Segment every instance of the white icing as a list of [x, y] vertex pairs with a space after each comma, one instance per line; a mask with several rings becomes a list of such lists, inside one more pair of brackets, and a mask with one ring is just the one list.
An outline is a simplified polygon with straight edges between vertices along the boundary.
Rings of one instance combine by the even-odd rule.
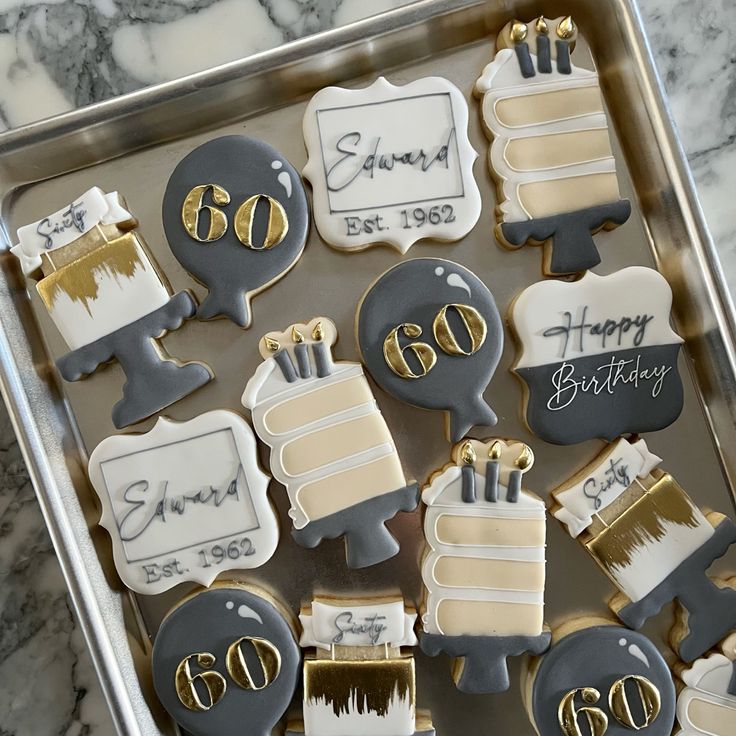
[[98, 187], [92, 187], [79, 197], [55, 212], [33, 223], [23, 226], [17, 230], [18, 244], [12, 247], [11, 251], [19, 259], [24, 273], [30, 275], [42, 266], [41, 254], [67, 245], [91, 230], [98, 224], [114, 224], [134, 220], [133, 216], [124, 208], [117, 192], [107, 194]]
[[337, 601], [329, 603], [316, 600], [312, 603], [311, 612], [300, 614], [299, 618], [303, 629], [300, 643], [301, 647], [315, 647], [326, 650], [331, 650], [333, 646], [377, 646], [388, 645], [392, 647], [414, 646], [417, 642], [413, 629], [417, 614], [406, 612], [403, 599], [394, 601], [351, 605], [341, 604]]
[[[734, 736], [736, 732], [736, 696], [729, 694], [728, 688], [733, 671], [734, 663], [722, 654], [710, 654], [709, 656], [696, 660], [691, 667], [680, 675], [686, 686], [679, 694], [677, 702], [677, 718], [682, 729], [681, 736]], [[720, 726], [716, 731], [700, 728], [697, 719], [693, 717], [692, 708], [696, 705], [706, 710]]]
[[[650, 666], [649, 660], [639, 646], [635, 644], [630, 644], [632, 645], [628, 645], [627, 650], [631, 655], [641, 661], [648, 669]], [[619, 646], [626, 647], [628, 642], [624, 637], [619, 640]]]
[[[471, 170], [477, 155], [467, 137], [468, 111], [463, 94], [446, 79], [435, 77], [423, 78], [402, 86], [394, 86], [380, 76], [370, 87], [355, 90], [330, 86], [318, 92], [309, 103], [304, 115], [303, 130], [309, 158], [303, 173], [313, 186], [315, 223], [322, 237], [334, 247], [350, 251], [362, 249], [373, 243], [386, 242], [404, 254], [418, 239], [456, 240], [467, 234], [479, 219], [481, 208], [480, 194]], [[394, 162], [393, 155], [410, 157], [411, 163]], [[413, 214], [416, 207], [425, 213], [421, 222]], [[381, 155], [388, 156], [388, 165], [381, 165]], [[430, 211], [434, 206], [437, 212], [429, 219]]]
[[415, 708], [410, 699], [401, 699], [396, 691], [384, 716], [369, 710], [354, 697], [348, 711], [335, 715], [333, 705], [321, 699], [305, 701], [303, 705], [305, 736], [413, 736], [415, 729]]
[[566, 484], [560, 489], [553, 491], [552, 495], [561, 506], [554, 512], [554, 516], [565, 524], [571, 537], [577, 537], [592, 523], [594, 514], [598, 513], [608, 506], [633, 484], [636, 478], [644, 478], [661, 463], [661, 458], [651, 453], [643, 439], [632, 443], [622, 438], [617, 441], [603, 459], [596, 460], [585, 468], [579, 479], [572, 485]]
[[[600, 276], [588, 270], [580, 280], [572, 282], [549, 280], [536, 283], [524, 290], [513, 304], [511, 318], [522, 349], [514, 369], [552, 364], [585, 356], [599, 355], [632, 348], [683, 343], [682, 339], [671, 329], [669, 320], [672, 301], [672, 292], [665, 278], [654, 269], [634, 265], [605, 276]], [[627, 330], [613, 329], [613, 333], [605, 338], [575, 329], [567, 334], [561, 329], [568, 325], [580, 325], [585, 314], [585, 325], [603, 324], [607, 320], [618, 322], [623, 319], [650, 318], [641, 331], [635, 324]], [[545, 336], [544, 332], [560, 327], [558, 334]], [[581, 334], [583, 342], [580, 350]]]
[[435, 575], [435, 568], [442, 557], [545, 563], [545, 545], [525, 544], [520, 538], [517, 545], [452, 545], [440, 542], [436, 527], [445, 516], [464, 518], [470, 517], [496, 519], [499, 530], [505, 521], [528, 520], [545, 520], [545, 506], [542, 500], [529, 492], [522, 491], [517, 502], [509, 502], [506, 497], [507, 487], [499, 483], [499, 501], [486, 501], [484, 495], [485, 475], [475, 470], [476, 501], [468, 504], [462, 500], [462, 467], [452, 464], [441, 473], [435, 475], [422, 494], [422, 501], [427, 507], [424, 520], [424, 533], [431, 552], [423, 558], [422, 575], [427, 592], [425, 612], [422, 618], [424, 631], [431, 634], [444, 633], [436, 615], [443, 600], [451, 600], [517, 603], [543, 608], [544, 585], [535, 590], [507, 590], [500, 585], [489, 588], [468, 588], [440, 585]]
[[93, 275], [98, 288], [96, 298], [87, 300], [73, 299], [66, 293], [60, 290], [48, 312], [69, 348], [73, 350], [90, 343], [152, 312], [166, 304], [170, 298], [169, 292], [145, 254], [141, 252], [141, 258], [130, 278], [122, 274], [113, 273], [103, 266], [94, 270]]
[[123, 582], [137, 593], [160, 594], [185, 580], [209, 585], [219, 573], [233, 569], [248, 569], [260, 566], [272, 556], [278, 543], [278, 522], [267, 495], [268, 477], [258, 467], [255, 437], [243, 418], [229, 410], [213, 410], [186, 422], [176, 422], [160, 417], [153, 429], [144, 434], [115, 435], [104, 440], [94, 449], [89, 461], [89, 476], [102, 504], [101, 524], [111, 534], [115, 564]]
[[[499, 206], [506, 223], [530, 220], [531, 214], [525, 209], [519, 197], [519, 186], [526, 181], [548, 181], [603, 172], [615, 172], [615, 161], [612, 154], [604, 158], [588, 157], [585, 161], [548, 168], [543, 167], [527, 172], [518, 172], [507, 161], [505, 154], [509, 141], [521, 138], [566, 132], [607, 129], [608, 125], [605, 112], [581, 114], [573, 109], [565, 117], [538, 124], [519, 126], [505, 126], [498, 117], [497, 106], [500, 100], [581, 88], [599, 88], [598, 74], [572, 65], [570, 74], [562, 75], [554, 71], [550, 74], [539, 74], [524, 79], [514, 49], [502, 49], [484, 69], [475, 86], [475, 94], [482, 97], [482, 112], [484, 123], [494, 138], [489, 153], [489, 166], [501, 181], [504, 196]], [[536, 55], [531, 54], [532, 63], [537, 67]]]
[[237, 613], [239, 617], [246, 619], [254, 619], [263, 625], [263, 621], [261, 617], [258, 613], [248, 606], [242, 603], [238, 608]]

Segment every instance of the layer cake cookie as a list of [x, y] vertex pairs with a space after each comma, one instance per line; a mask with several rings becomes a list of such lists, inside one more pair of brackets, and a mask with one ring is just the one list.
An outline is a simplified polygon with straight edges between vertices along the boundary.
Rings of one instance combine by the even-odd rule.
[[540, 653], [548, 647], [550, 635], [544, 624], [546, 512], [543, 500], [522, 488], [523, 474], [533, 466], [533, 455], [529, 447], [520, 442], [499, 440], [466, 440], [453, 448], [452, 462], [432, 476], [422, 495], [425, 506], [424, 529], [427, 547], [422, 563], [422, 576], [426, 592], [423, 607], [421, 645], [424, 652], [433, 656], [444, 652], [455, 658], [453, 677], [458, 688], [469, 693], [502, 692], [510, 687], [506, 658], [528, 652]]
[[403, 597], [351, 598], [325, 597], [314, 598], [312, 605], [304, 606], [299, 617], [303, 628], [300, 645], [308, 650], [304, 662], [303, 720], [290, 722], [286, 736], [434, 736], [434, 729], [428, 714], [416, 711], [415, 662], [410, 650], [417, 642], [413, 629], [417, 613], [405, 607]]
[[404, 253], [418, 240], [429, 238], [442, 241], [459, 240], [471, 230], [480, 216], [481, 198], [473, 173], [473, 164], [477, 156], [468, 139], [468, 109], [464, 96], [456, 86], [444, 78], [429, 76], [398, 87], [381, 77], [367, 87], [360, 89], [330, 87], [320, 90], [307, 105], [303, 121], [303, 132], [309, 158], [303, 173], [313, 187], [315, 223], [322, 238], [333, 247], [348, 252], [359, 251], [374, 244], [385, 243]]
[[553, 504], [550, 511], [584, 547], [620, 591], [610, 602], [611, 609], [628, 625], [637, 629], [673, 600], [678, 600], [688, 625], [674, 643], [682, 660], [691, 661], [709, 649], [736, 625], [736, 590], [714, 583], [705, 573], [714, 560], [722, 556], [736, 540], [736, 524], [721, 514], [701, 511], [672, 476], [658, 468], [660, 459], [648, 450], [644, 440], [621, 439], [603, 449], [601, 454], [569, 480], [552, 491]]
[[177, 604], [163, 620], [155, 637], [151, 659], [152, 674], [155, 691], [162, 705], [179, 726], [192, 736], [241, 736], [247, 723], [247, 733], [253, 736], [269, 736], [288, 708], [298, 684], [301, 654], [295, 635], [296, 621], [280, 601], [262, 589], [241, 583], [223, 582], [210, 588], [196, 591]]
[[674, 682], [666, 661], [651, 641], [642, 634], [594, 617], [584, 617], [567, 622], [553, 630], [551, 647], [547, 653], [529, 661], [522, 677], [522, 695], [527, 713], [539, 736], [625, 736], [635, 731], [650, 736], [670, 736], [674, 722], [676, 697]]
[[497, 54], [476, 82], [475, 93], [481, 100], [482, 121], [492, 142], [489, 152], [489, 167], [498, 185], [498, 198], [496, 235], [500, 242], [511, 249], [526, 244], [544, 244], [543, 271], [549, 275], [579, 272], [597, 265], [601, 260], [591, 235], [602, 228], [610, 229], [625, 222], [631, 214], [630, 202], [621, 199], [606, 117], [597, 73], [577, 66], [570, 59], [578, 34], [577, 27], [570, 17], [552, 19], [542, 16], [529, 23], [511, 21], [497, 34]]
[[207, 365], [197, 362], [181, 364], [170, 358], [157, 340], [193, 316], [197, 305], [189, 291], [172, 294], [171, 288], [137, 229], [137, 222], [117, 192], [108, 194], [95, 186], [58, 211], [18, 230], [18, 244], [11, 250], [19, 259], [26, 275], [37, 279], [36, 289], [59, 332], [71, 351], [56, 362], [65, 381], [77, 381], [92, 373], [101, 365], [116, 358], [127, 376], [122, 399], [112, 409], [113, 424], [119, 428], [141, 421], [209, 382], [214, 377]]
[[347, 361], [333, 362], [332, 348], [338, 338], [334, 322], [324, 317], [317, 317], [308, 322], [291, 325], [284, 332], [269, 332], [260, 341], [259, 348], [264, 361], [249, 381], [242, 398], [243, 405], [251, 411], [256, 433], [271, 449], [270, 465], [274, 477], [285, 485], [291, 502], [292, 536], [302, 546], [313, 548], [323, 540], [344, 536], [348, 566], [355, 568], [376, 564], [397, 554], [400, 546], [383, 524], [400, 511], [412, 511], [418, 503], [417, 483], [406, 481], [392, 436], [378, 408], [360, 364]]

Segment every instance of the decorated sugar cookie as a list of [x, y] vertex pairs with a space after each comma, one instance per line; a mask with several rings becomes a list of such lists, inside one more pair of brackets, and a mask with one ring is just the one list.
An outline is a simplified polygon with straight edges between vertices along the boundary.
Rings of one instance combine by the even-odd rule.
[[269, 736], [289, 706], [298, 681], [301, 656], [290, 615], [282, 605], [263, 590], [233, 582], [222, 584], [194, 593], [179, 603], [164, 619], [155, 637], [151, 663], [155, 691], [164, 708], [190, 736], [243, 736], [245, 723], [248, 735]]
[[647, 736], [670, 736], [675, 718], [675, 687], [667, 663], [652, 642], [643, 635], [604, 620], [589, 617], [572, 621], [554, 630], [551, 649], [543, 656], [535, 658], [527, 669], [522, 687], [522, 694], [527, 712], [539, 736], [629, 736], [633, 733], [641, 733]]
[[36, 288], [56, 327], [71, 351], [57, 361], [57, 368], [66, 381], [77, 381], [91, 374], [101, 365], [117, 359], [126, 376], [122, 399], [112, 409], [113, 424], [119, 428], [141, 421], [191, 393], [214, 377], [208, 366], [200, 362], [180, 363], [170, 358], [158, 340], [194, 314], [197, 305], [189, 291], [182, 291], [174, 295], [137, 229], [137, 222], [117, 192], [107, 194], [96, 186], [56, 212], [18, 230], [19, 243], [12, 248], [26, 275], [37, 279]]
[[413, 656], [400, 648], [415, 646], [416, 640], [413, 628], [417, 613], [405, 608], [403, 598], [349, 599], [322, 597], [303, 608], [299, 618], [303, 629], [300, 643], [303, 648], [314, 648], [314, 653], [305, 657], [304, 673], [303, 720], [289, 723], [286, 736], [394, 736], [435, 735], [429, 715], [416, 712], [415, 666]]
[[321, 236], [330, 245], [345, 251], [361, 250], [373, 244], [387, 243], [404, 254], [414, 242], [426, 238], [447, 241], [460, 239], [472, 229], [480, 215], [482, 201], [471, 170], [477, 154], [470, 144], [467, 136], [468, 110], [463, 94], [448, 80], [438, 77], [423, 78], [402, 86], [394, 86], [381, 76], [367, 88], [351, 89], [328, 87], [318, 92], [309, 103], [304, 115], [303, 130], [309, 158], [303, 173], [313, 186], [315, 222]]
[[482, 397], [499, 361], [503, 346], [503, 328], [493, 295], [478, 277], [464, 266], [443, 259], [420, 258], [402, 262], [388, 270], [374, 282], [363, 296], [356, 317], [357, 338], [363, 361], [371, 375], [381, 388], [398, 399], [418, 407], [447, 412], [447, 433], [452, 442], [460, 440], [473, 426], [494, 426], [498, 418]]
[[197, 311], [197, 318], [204, 320], [225, 316], [241, 327], [248, 328], [252, 320], [250, 302], [252, 297], [284, 276], [295, 264], [303, 252], [309, 227], [309, 209], [301, 178], [289, 162], [273, 147], [262, 141], [242, 136], [226, 136], [209, 141], [193, 150], [177, 165], [168, 182], [163, 201], [162, 214], [166, 236], [176, 259], [210, 291]]
[[139, 593], [156, 595], [186, 580], [208, 585], [225, 570], [257, 568], [271, 558], [276, 548], [279, 536], [277, 519], [267, 497], [268, 477], [258, 467], [256, 441], [251, 429], [243, 418], [231, 411], [213, 410], [186, 422], [176, 422], [160, 417], [154, 428], [145, 434], [115, 435], [104, 440], [94, 449], [89, 462], [89, 475], [102, 504], [101, 524], [111, 535], [116, 567], [124, 584]]
[[523, 475], [533, 465], [533, 455], [529, 447], [520, 442], [466, 440], [453, 448], [452, 461], [432, 476], [422, 495], [426, 510], [424, 525], [427, 547], [422, 564], [422, 575], [426, 591], [422, 624], [421, 647], [431, 657], [443, 652], [455, 657], [453, 677], [458, 688], [467, 693], [492, 693], [507, 690], [510, 685], [506, 659], [528, 651], [540, 653], [549, 645], [550, 635], [543, 622], [545, 571], [545, 506], [540, 498], [522, 488]]
[[540, 17], [529, 24], [516, 21], [507, 24], [497, 36], [497, 54], [476, 82], [475, 93], [481, 100], [483, 123], [492, 142], [489, 152], [489, 166], [498, 186], [499, 197], [497, 239], [508, 248], [517, 248], [527, 243], [545, 245], [543, 271], [549, 275], [581, 272], [598, 264], [601, 260], [591, 235], [602, 228], [611, 229], [627, 221], [631, 211], [630, 202], [621, 199], [606, 117], [597, 73], [573, 65], [570, 55], [577, 38], [577, 28], [570, 17], [553, 19]]
[[679, 416], [683, 403], [683, 389], [677, 366], [682, 339], [670, 327], [671, 289], [662, 275], [649, 268], [634, 265], [603, 277], [588, 271], [578, 282], [544, 281], [531, 285], [519, 295], [511, 307], [510, 318], [521, 349], [513, 369], [525, 387], [525, 419], [530, 429], [540, 438], [556, 444], [572, 444], [595, 438], [612, 440], [622, 434], [654, 431], [668, 426]]
[[686, 624], [678, 630], [674, 644], [681, 658], [688, 662], [702, 655], [736, 625], [736, 590], [715, 584], [705, 574], [714, 560], [722, 556], [736, 540], [736, 524], [719, 513], [704, 514], [693, 502], [673, 477], [657, 468], [660, 459], [649, 451], [644, 440], [632, 441], [621, 439], [604, 449], [599, 456], [551, 493], [554, 503], [550, 511], [584, 547], [621, 592], [610, 601], [611, 607], [625, 624], [637, 629], [673, 600], [679, 601]]
[[733, 736], [736, 732], [736, 632], [732, 632], [719, 646], [719, 650], [695, 661], [692, 666], [679, 672], [679, 676], [685, 686], [679, 693], [677, 701], [677, 719], [681, 729], [677, 736]]
[[251, 410], [256, 433], [271, 449], [270, 465], [274, 477], [285, 485], [291, 502], [292, 536], [302, 546], [313, 548], [323, 540], [345, 536], [347, 564], [352, 568], [366, 567], [383, 561], [399, 553], [399, 544], [383, 525], [400, 511], [412, 511], [419, 501], [416, 482], [406, 481], [391, 434], [378, 408], [360, 364], [346, 361], [333, 362], [332, 348], [338, 338], [334, 322], [319, 316], [305, 324], [294, 324], [282, 332], [269, 332], [260, 340], [259, 349], [264, 360], [246, 386], [242, 399], [243, 405]]

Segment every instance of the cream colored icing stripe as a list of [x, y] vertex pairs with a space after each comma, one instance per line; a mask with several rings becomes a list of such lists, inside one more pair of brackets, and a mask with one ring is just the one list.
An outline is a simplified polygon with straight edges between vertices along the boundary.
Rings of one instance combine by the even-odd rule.
[[392, 441], [389, 431], [379, 411], [375, 408], [370, 414], [333, 425], [310, 433], [287, 442], [282, 449], [281, 461], [284, 472], [292, 476], [304, 475], [322, 467]]
[[436, 616], [439, 630], [446, 635], [495, 635], [499, 636], [518, 635], [536, 636], [541, 633], [543, 625], [543, 606], [538, 604], [508, 603], [497, 601], [475, 601], [444, 599], [438, 603]]
[[280, 402], [266, 411], [263, 418], [264, 427], [272, 435], [284, 434], [364, 404], [374, 402], [368, 383], [362, 375], [321, 387], [299, 396]]
[[368, 499], [403, 488], [406, 484], [397, 454], [393, 452], [385, 456], [365, 464], [345, 470], [307, 484], [300, 488], [297, 492], [295, 501], [303, 510], [307, 518], [311, 520], [319, 519]]
[[437, 561], [434, 567], [434, 579], [438, 585], [454, 588], [472, 588], [529, 591], [543, 591], [545, 578], [545, 565], [543, 561], [533, 562], [442, 556]]
[[687, 713], [692, 725], [704, 732], [716, 736], [736, 736], [736, 708], [730, 707], [726, 705], [694, 696], [688, 704]]
[[507, 143], [504, 154], [507, 165], [514, 171], [535, 171], [553, 169], [587, 163], [611, 157], [612, 153], [607, 129], [603, 128], [514, 138]]
[[545, 519], [506, 519], [463, 516], [459, 515], [443, 514], [436, 519], [435, 534], [439, 543], [449, 545], [478, 546], [539, 547], [545, 545]]
[[545, 217], [618, 201], [620, 197], [616, 174], [612, 172], [553, 179], [546, 181], [521, 184], [518, 188], [518, 198], [522, 207], [532, 219]]
[[498, 98], [494, 104], [494, 112], [500, 123], [508, 128], [517, 128], [558, 122], [570, 118], [572, 110], [575, 117], [604, 112], [602, 97], [598, 86], [593, 82], [592, 84], [571, 89], [525, 94]]

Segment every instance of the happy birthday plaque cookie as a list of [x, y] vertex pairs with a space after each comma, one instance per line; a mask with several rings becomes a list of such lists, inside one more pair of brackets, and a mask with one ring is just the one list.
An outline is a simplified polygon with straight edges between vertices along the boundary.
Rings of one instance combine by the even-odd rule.
[[520, 352], [513, 370], [525, 385], [524, 412], [527, 425], [540, 438], [555, 444], [568, 445], [594, 438], [612, 440], [622, 434], [650, 432], [666, 427], [677, 419], [683, 407], [683, 389], [677, 366], [682, 339], [670, 327], [671, 289], [662, 275], [650, 268], [633, 266], [604, 277], [588, 271], [579, 281], [570, 282], [550, 280], [536, 283], [524, 290], [511, 305], [510, 319], [518, 340]]
[[243, 328], [249, 327], [252, 320], [250, 305], [251, 298], [284, 276], [295, 264], [303, 252], [309, 227], [309, 208], [300, 176], [279, 151], [263, 141], [243, 136], [225, 136], [208, 141], [190, 152], [177, 166], [169, 179], [163, 199], [162, 214], [165, 233], [172, 251], [181, 265], [210, 291], [196, 313], [202, 321], [224, 316]]
[[101, 524], [111, 535], [116, 568], [123, 582], [138, 593], [157, 594], [185, 581], [208, 585], [222, 572], [233, 569], [251, 569], [263, 564], [274, 554], [279, 536], [277, 518], [267, 496], [269, 478], [259, 469], [255, 436], [243, 418], [231, 411], [213, 410], [186, 422], [175, 422], [162, 417], [148, 433], [110, 436], [96, 447], [89, 460], [89, 476], [102, 504]]
[[485, 284], [467, 268], [451, 261], [433, 258], [420, 258], [402, 262], [388, 270], [371, 285], [361, 299], [356, 316], [356, 333], [362, 359], [372, 377], [383, 390], [400, 400], [418, 407], [447, 412], [446, 430], [452, 442], [458, 441], [474, 426], [494, 426], [498, 418], [482, 396], [495, 371], [503, 349], [503, 327], [493, 296]]
[[164, 619], [155, 637], [151, 661], [153, 682], [157, 696], [168, 713], [190, 736], [242, 736], [246, 722], [246, 732], [254, 736], [269, 736], [289, 706], [298, 681], [301, 655], [295, 636], [295, 623], [284, 605], [267, 592], [255, 587], [232, 582], [216, 584], [211, 588], [199, 591], [182, 600]]
[[517, 249], [526, 243], [544, 245], [543, 271], [549, 275], [575, 273], [596, 266], [601, 260], [591, 234], [623, 224], [631, 214], [630, 202], [621, 198], [606, 116], [597, 73], [577, 66], [570, 59], [578, 34], [571, 16], [553, 19], [542, 16], [529, 23], [510, 21], [497, 36], [497, 54], [476, 82], [475, 93], [480, 97], [484, 127], [492, 141], [488, 157], [490, 170], [497, 182], [499, 195], [497, 237], [504, 246]]
[[242, 397], [242, 404], [251, 411], [256, 433], [271, 448], [270, 465], [275, 478], [285, 485], [291, 502], [292, 536], [302, 546], [313, 548], [324, 540], [344, 536], [348, 566], [352, 568], [368, 567], [398, 554], [399, 544], [384, 525], [400, 511], [412, 511], [418, 505], [418, 489], [415, 481], [406, 481], [391, 433], [378, 407], [360, 364], [348, 361], [333, 361], [332, 349], [337, 340], [337, 331], [333, 322], [325, 317], [318, 317], [307, 322], [292, 325], [282, 332], [269, 332], [260, 341], [259, 348], [263, 361], [248, 382]]
[[307, 106], [303, 121], [303, 130], [309, 158], [303, 173], [313, 186], [315, 223], [322, 238], [334, 248], [355, 252], [376, 243], [387, 243], [404, 254], [415, 241], [426, 238], [444, 241], [456, 240], [467, 234], [479, 219], [481, 208], [480, 194], [471, 170], [477, 155], [467, 137], [468, 111], [464, 96], [451, 82], [439, 77], [423, 78], [402, 86], [396, 86], [381, 77], [368, 87], [358, 90], [330, 86], [318, 92]]

